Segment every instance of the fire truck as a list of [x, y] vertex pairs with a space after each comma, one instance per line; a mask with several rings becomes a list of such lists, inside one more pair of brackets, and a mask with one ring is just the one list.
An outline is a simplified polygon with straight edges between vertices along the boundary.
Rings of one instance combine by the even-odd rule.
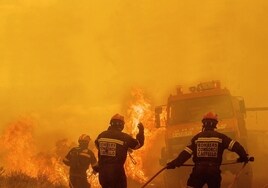
[[[161, 127], [161, 116], [165, 113], [165, 121], [164, 146], [161, 151], [160, 165], [165, 166], [166, 163], [176, 158], [181, 151], [190, 143], [192, 137], [202, 130], [202, 124], [201, 122], [203, 115], [210, 111], [218, 114], [219, 121], [217, 127], [217, 131], [225, 134], [231, 138], [241, 143], [247, 151], [247, 130], [245, 124], [245, 118], [246, 110], [243, 97], [232, 96], [230, 92], [227, 88], [222, 88], [220, 81], [210, 81], [208, 82], [203, 82], [189, 88], [188, 92], [183, 92], [182, 87], [178, 87], [176, 95], [170, 95], [166, 105], [160, 106], [155, 108], [155, 115], [156, 127]], [[173, 170], [166, 170], [163, 172], [164, 184], [164, 188], [186, 187], [186, 183], [192, 168], [184, 166]], [[241, 168], [243, 164], [234, 164], [230, 165], [221, 165], [222, 177], [222, 187], [227, 187], [234, 179], [235, 175]], [[238, 188], [250, 188], [252, 183], [252, 176], [253, 176], [251, 164], [247, 164], [238, 178], [235, 186]], [[239, 157], [236, 153], [224, 150], [223, 163], [228, 163], [237, 159]], [[193, 164], [190, 158], [186, 163]]]

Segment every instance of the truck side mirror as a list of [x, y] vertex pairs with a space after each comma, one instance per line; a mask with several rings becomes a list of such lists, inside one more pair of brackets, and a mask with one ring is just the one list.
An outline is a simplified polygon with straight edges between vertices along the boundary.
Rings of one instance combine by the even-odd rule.
[[156, 107], [155, 110], [155, 126], [156, 128], [160, 128], [161, 124], [160, 117], [161, 112], [162, 114], [162, 107], [160, 106], [161, 107]]

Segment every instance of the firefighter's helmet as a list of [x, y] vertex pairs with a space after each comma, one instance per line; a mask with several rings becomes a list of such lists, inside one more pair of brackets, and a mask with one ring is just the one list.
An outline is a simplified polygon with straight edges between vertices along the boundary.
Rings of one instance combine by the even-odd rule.
[[89, 143], [91, 139], [89, 135], [83, 134], [79, 137], [78, 142], [81, 143]]
[[208, 129], [212, 129], [216, 128], [217, 122], [218, 124], [218, 118], [217, 114], [211, 113], [213, 112], [208, 112], [208, 113], [204, 115], [202, 120], [203, 126], [203, 128]]
[[110, 125], [116, 127], [117, 127], [122, 131], [124, 127], [125, 122], [124, 120], [124, 116], [121, 115], [117, 113], [116, 115], [115, 113], [114, 117], [113, 115], [110, 121]]
[[203, 120], [208, 120], [206, 119], [211, 120], [218, 121], [218, 119], [217, 114], [211, 113], [213, 112], [209, 112], [203, 116]]

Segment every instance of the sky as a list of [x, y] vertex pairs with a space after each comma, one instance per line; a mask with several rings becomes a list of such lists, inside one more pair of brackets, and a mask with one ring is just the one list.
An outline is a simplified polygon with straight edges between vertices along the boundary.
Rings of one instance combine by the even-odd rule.
[[107, 128], [110, 117], [116, 113], [125, 114], [126, 107], [131, 99], [131, 91], [136, 88], [142, 89], [151, 102], [152, 106], [164, 104], [170, 93], [174, 92], [177, 85], [186, 86], [204, 81], [218, 80], [236, 96], [243, 96], [247, 107], [268, 106], [268, 87], [266, 83], [268, 76], [268, 18], [268, 2], [264, 0], [225, 0], [219, 1], [205, 0], [201, 1], [197, 0], [137, 0], [133, 1], [125, 0], [106, 0], [100, 1], [94, 0], [0, 0], [0, 129], [4, 129], [7, 124], [22, 116], [31, 116], [37, 120], [37, 132], [43, 139], [52, 134], [59, 134], [76, 137], [82, 132], [88, 132], [94, 137], [99, 132]]

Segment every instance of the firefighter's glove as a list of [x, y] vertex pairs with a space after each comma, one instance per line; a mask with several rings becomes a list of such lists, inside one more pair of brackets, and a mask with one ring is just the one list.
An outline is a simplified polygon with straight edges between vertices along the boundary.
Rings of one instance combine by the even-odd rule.
[[93, 172], [93, 174], [97, 174], [99, 171], [99, 166], [97, 164], [96, 166], [92, 166]]
[[248, 163], [249, 161], [249, 160], [248, 156], [244, 156], [246, 157], [239, 157], [237, 160], [238, 163]]
[[175, 169], [176, 167], [176, 166], [173, 161], [168, 163], [167, 162], [166, 168], [169, 169]]
[[142, 133], [144, 132], [144, 127], [142, 123], [139, 123], [138, 126], [139, 132]]

